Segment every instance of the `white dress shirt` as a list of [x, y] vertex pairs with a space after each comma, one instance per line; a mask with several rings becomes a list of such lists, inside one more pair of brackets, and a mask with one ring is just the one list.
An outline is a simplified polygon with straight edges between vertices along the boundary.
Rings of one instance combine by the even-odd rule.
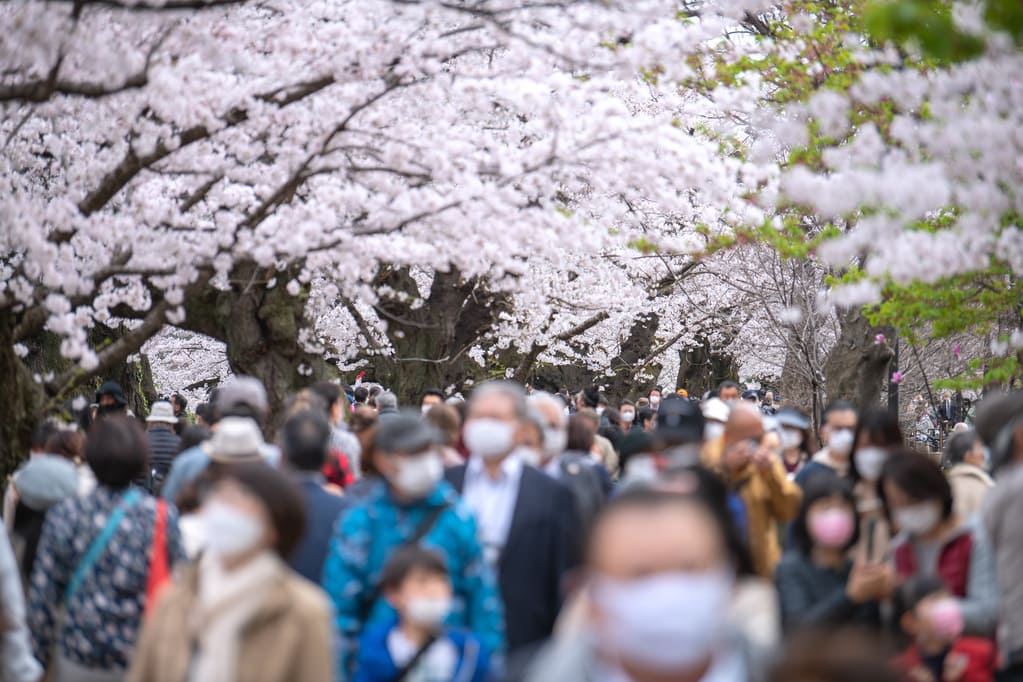
[[491, 478], [485, 468], [482, 459], [476, 456], [470, 457], [466, 469], [463, 491], [463, 500], [472, 511], [477, 522], [479, 538], [484, 550], [484, 557], [492, 566], [496, 566], [507, 540], [518, 495], [523, 467], [522, 461], [517, 452], [513, 452], [502, 461], [499, 476], [495, 479]]

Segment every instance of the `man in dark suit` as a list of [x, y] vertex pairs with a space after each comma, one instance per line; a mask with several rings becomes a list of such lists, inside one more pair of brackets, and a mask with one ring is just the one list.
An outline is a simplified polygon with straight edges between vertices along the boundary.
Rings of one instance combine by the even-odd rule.
[[282, 430], [283, 453], [291, 469], [292, 476], [301, 489], [305, 503], [306, 527], [303, 537], [292, 554], [289, 562], [295, 571], [314, 583], [319, 584], [335, 522], [348, 503], [345, 498], [331, 493], [324, 489], [325, 479], [321, 470], [328, 456], [331, 434], [331, 427], [325, 416], [317, 412], [307, 410], [299, 412], [287, 420]]
[[517, 450], [523, 438], [527, 411], [525, 391], [511, 382], [492, 382], [477, 389], [471, 398], [464, 434], [465, 444], [470, 453], [468, 464], [447, 470], [446, 476], [475, 514], [485, 556], [496, 569], [505, 606], [506, 634], [510, 653], [551, 636], [562, 602], [563, 576], [580, 562], [582, 535], [573, 495], [566, 486], [523, 462]]
[[961, 420], [959, 416], [960, 412], [958, 402], [951, 393], [946, 391], [942, 395], [938, 408], [939, 415], [942, 421], [948, 424], [949, 428], [953, 427], [957, 423]]

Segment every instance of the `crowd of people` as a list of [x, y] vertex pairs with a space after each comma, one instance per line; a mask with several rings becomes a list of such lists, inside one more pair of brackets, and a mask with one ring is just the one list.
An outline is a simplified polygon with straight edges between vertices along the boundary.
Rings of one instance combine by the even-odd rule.
[[425, 682], [490, 680], [644, 682], [1023, 680], [1023, 392], [991, 395], [979, 403], [968, 427], [952, 435], [940, 460], [908, 447], [895, 414], [836, 400], [822, 412], [819, 433], [806, 413], [775, 396], [727, 381], [701, 399], [656, 388], [636, 400], [611, 400], [597, 387], [548, 394], [502, 380], [479, 385], [468, 397], [429, 389], [410, 407], [379, 385], [318, 382], [292, 396], [276, 414], [262, 384], [249, 376], [229, 379], [190, 415], [182, 395], [154, 402], [144, 418], [130, 414], [120, 386], [107, 382], [75, 425], [44, 420], [33, 434], [32, 451], [6, 485], [0, 543], [0, 682], [72, 681], [205, 682], [294, 681]]

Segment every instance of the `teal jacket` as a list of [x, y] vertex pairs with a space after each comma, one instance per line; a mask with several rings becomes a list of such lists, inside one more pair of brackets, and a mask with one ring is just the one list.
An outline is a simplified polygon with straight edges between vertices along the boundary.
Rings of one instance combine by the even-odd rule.
[[431, 510], [439, 506], [447, 506], [419, 544], [441, 554], [446, 560], [454, 591], [454, 604], [446, 625], [472, 631], [489, 651], [501, 651], [504, 647], [503, 606], [491, 568], [485, 563], [473, 516], [450, 485], [443, 481], [426, 499], [407, 505], [397, 502], [392, 496], [386, 483], [382, 481], [375, 484], [366, 496], [342, 514], [337, 521], [324, 568], [322, 582], [335, 607], [340, 660], [339, 668], [344, 676], [350, 676], [357, 658], [359, 637], [368, 624], [393, 621], [397, 614], [376, 590], [382, 568], [393, 550], [412, 537]]

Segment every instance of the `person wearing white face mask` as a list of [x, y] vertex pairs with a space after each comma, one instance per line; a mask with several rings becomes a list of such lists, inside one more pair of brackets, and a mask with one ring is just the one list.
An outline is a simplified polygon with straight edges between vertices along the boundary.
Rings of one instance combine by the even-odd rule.
[[746, 665], [744, 643], [729, 621], [729, 609], [738, 572], [750, 564], [721, 499], [702, 490], [694, 472], [686, 477], [677, 478], [673, 486], [680, 492], [665, 492], [646, 487], [632, 487], [610, 503], [592, 533], [586, 568], [584, 632], [560, 637], [539, 655], [525, 678], [531, 682], [562, 680], [585, 682], [671, 680], [677, 682], [736, 682], [750, 679]]
[[399, 414], [382, 421], [374, 440], [374, 466], [381, 476], [359, 501], [338, 518], [323, 571], [322, 584], [333, 600], [336, 614], [336, 629], [340, 636], [340, 668], [343, 679], [353, 672], [360, 637], [366, 626], [394, 619], [394, 608], [383, 598], [379, 578], [384, 564], [391, 553], [404, 546], [421, 545], [442, 553], [452, 574], [455, 603], [448, 620], [451, 625], [467, 628], [477, 634], [490, 651], [500, 650], [504, 643], [503, 609], [491, 568], [485, 562], [473, 514], [443, 479], [443, 467], [437, 445], [441, 438], [435, 429], [412, 414]]
[[623, 400], [619, 407], [619, 412], [621, 416], [622, 429], [626, 434], [637, 428], [637, 421], [636, 419], [637, 409], [634, 403], [629, 400]]
[[360, 641], [359, 662], [353, 682], [393, 682], [397, 680], [483, 682], [488, 676], [490, 653], [476, 635], [445, 626], [445, 620], [451, 612], [453, 601], [451, 580], [443, 558], [435, 552], [414, 546], [396, 550], [382, 570], [381, 585], [385, 597], [398, 614], [396, 619], [382, 622], [368, 629]]
[[853, 485], [853, 491], [856, 498], [860, 529], [860, 539], [852, 554], [861, 561], [874, 562], [883, 560], [887, 555], [891, 539], [891, 529], [887, 518], [884, 513], [878, 490], [878, 481], [890, 451], [903, 447], [903, 434], [896, 414], [885, 409], [868, 409], [860, 416], [855, 437], [855, 445], [850, 458], [849, 477]]
[[797, 476], [815, 451], [815, 444], [810, 426], [810, 420], [802, 411], [793, 407], [785, 407], [778, 410], [775, 415], [776, 420], [781, 429], [781, 454], [784, 467], [789, 477], [793, 479]]
[[531, 416], [543, 426], [541, 442], [537, 444], [537, 450], [540, 454], [537, 464], [545, 473], [569, 487], [573, 494], [584, 530], [589, 528], [595, 516], [605, 502], [604, 488], [598, 471], [602, 468], [585, 452], [568, 449], [570, 444], [575, 445], [589, 433], [589, 426], [580, 422], [580, 414], [567, 418], [561, 409], [561, 401], [545, 393], [534, 393], [528, 400]]
[[857, 410], [850, 402], [838, 400], [828, 405], [822, 415], [823, 426], [820, 431], [824, 446], [800, 471], [795, 480], [801, 487], [805, 487], [811, 477], [822, 472], [835, 474], [844, 478], [849, 472], [851, 451], [855, 442], [855, 433], [857, 425]]
[[237, 464], [214, 488], [202, 508], [208, 542], [206, 552], [167, 589], [141, 631], [127, 679], [131, 682], [217, 682], [238, 680], [331, 682], [334, 678], [329, 601], [323, 591], [291, 571], [285, 561], [300, 538], [305, 520], [302, 498], [295, 486], [282, 474], [261, 463]]
[[999, 597], [994, 562], [994, 553], [978, 518], [963, 520], [954, 513], [952, 491], [946, 478], [938, 465], [926, 455], [906, 450], [891, 452], [884, 465], [880, 481], [880, 490], [886, 513], [899, 533], [893, 542], [893, 557], [897, 578], [900, 583], [919, 575], [936, 575], [942, 579], [958, 604], [967, 634], [985, 637], [993, 635], [997, 621]]
[[561, 605], [561, 588], [563, 576], [578, 563], [582, 535], [574, 498], [568, 487], [534, 468], [524, 465], [518, 448], [522, 444], [528, 410], [524, 391], [512, 382], [486, 383], [475, 390], [470, 400], [463, 438], [470, 455], [467, 465], [446, 470], [447, 480], [460, 492], [479, 524], [479, 536], [485, 547], [489, 564], [496, 568], [505, 605], [509, 651], [550, 637]]
[[979, 512], [988, 493], [995, 485], [994, 481], [985, 469], [986, 458], [984, 445], [975, 431], [969, 430], [952, 435], [946, 445], [944, 456], [944, 464], [948, 470], [948, 477], [955, 501], [954, 510], [960, 517], [965, 518]]
[[656, 412], [659, 408], [662, 400], [662, 386], [657, 386], [648, 393], [649, 407]]

